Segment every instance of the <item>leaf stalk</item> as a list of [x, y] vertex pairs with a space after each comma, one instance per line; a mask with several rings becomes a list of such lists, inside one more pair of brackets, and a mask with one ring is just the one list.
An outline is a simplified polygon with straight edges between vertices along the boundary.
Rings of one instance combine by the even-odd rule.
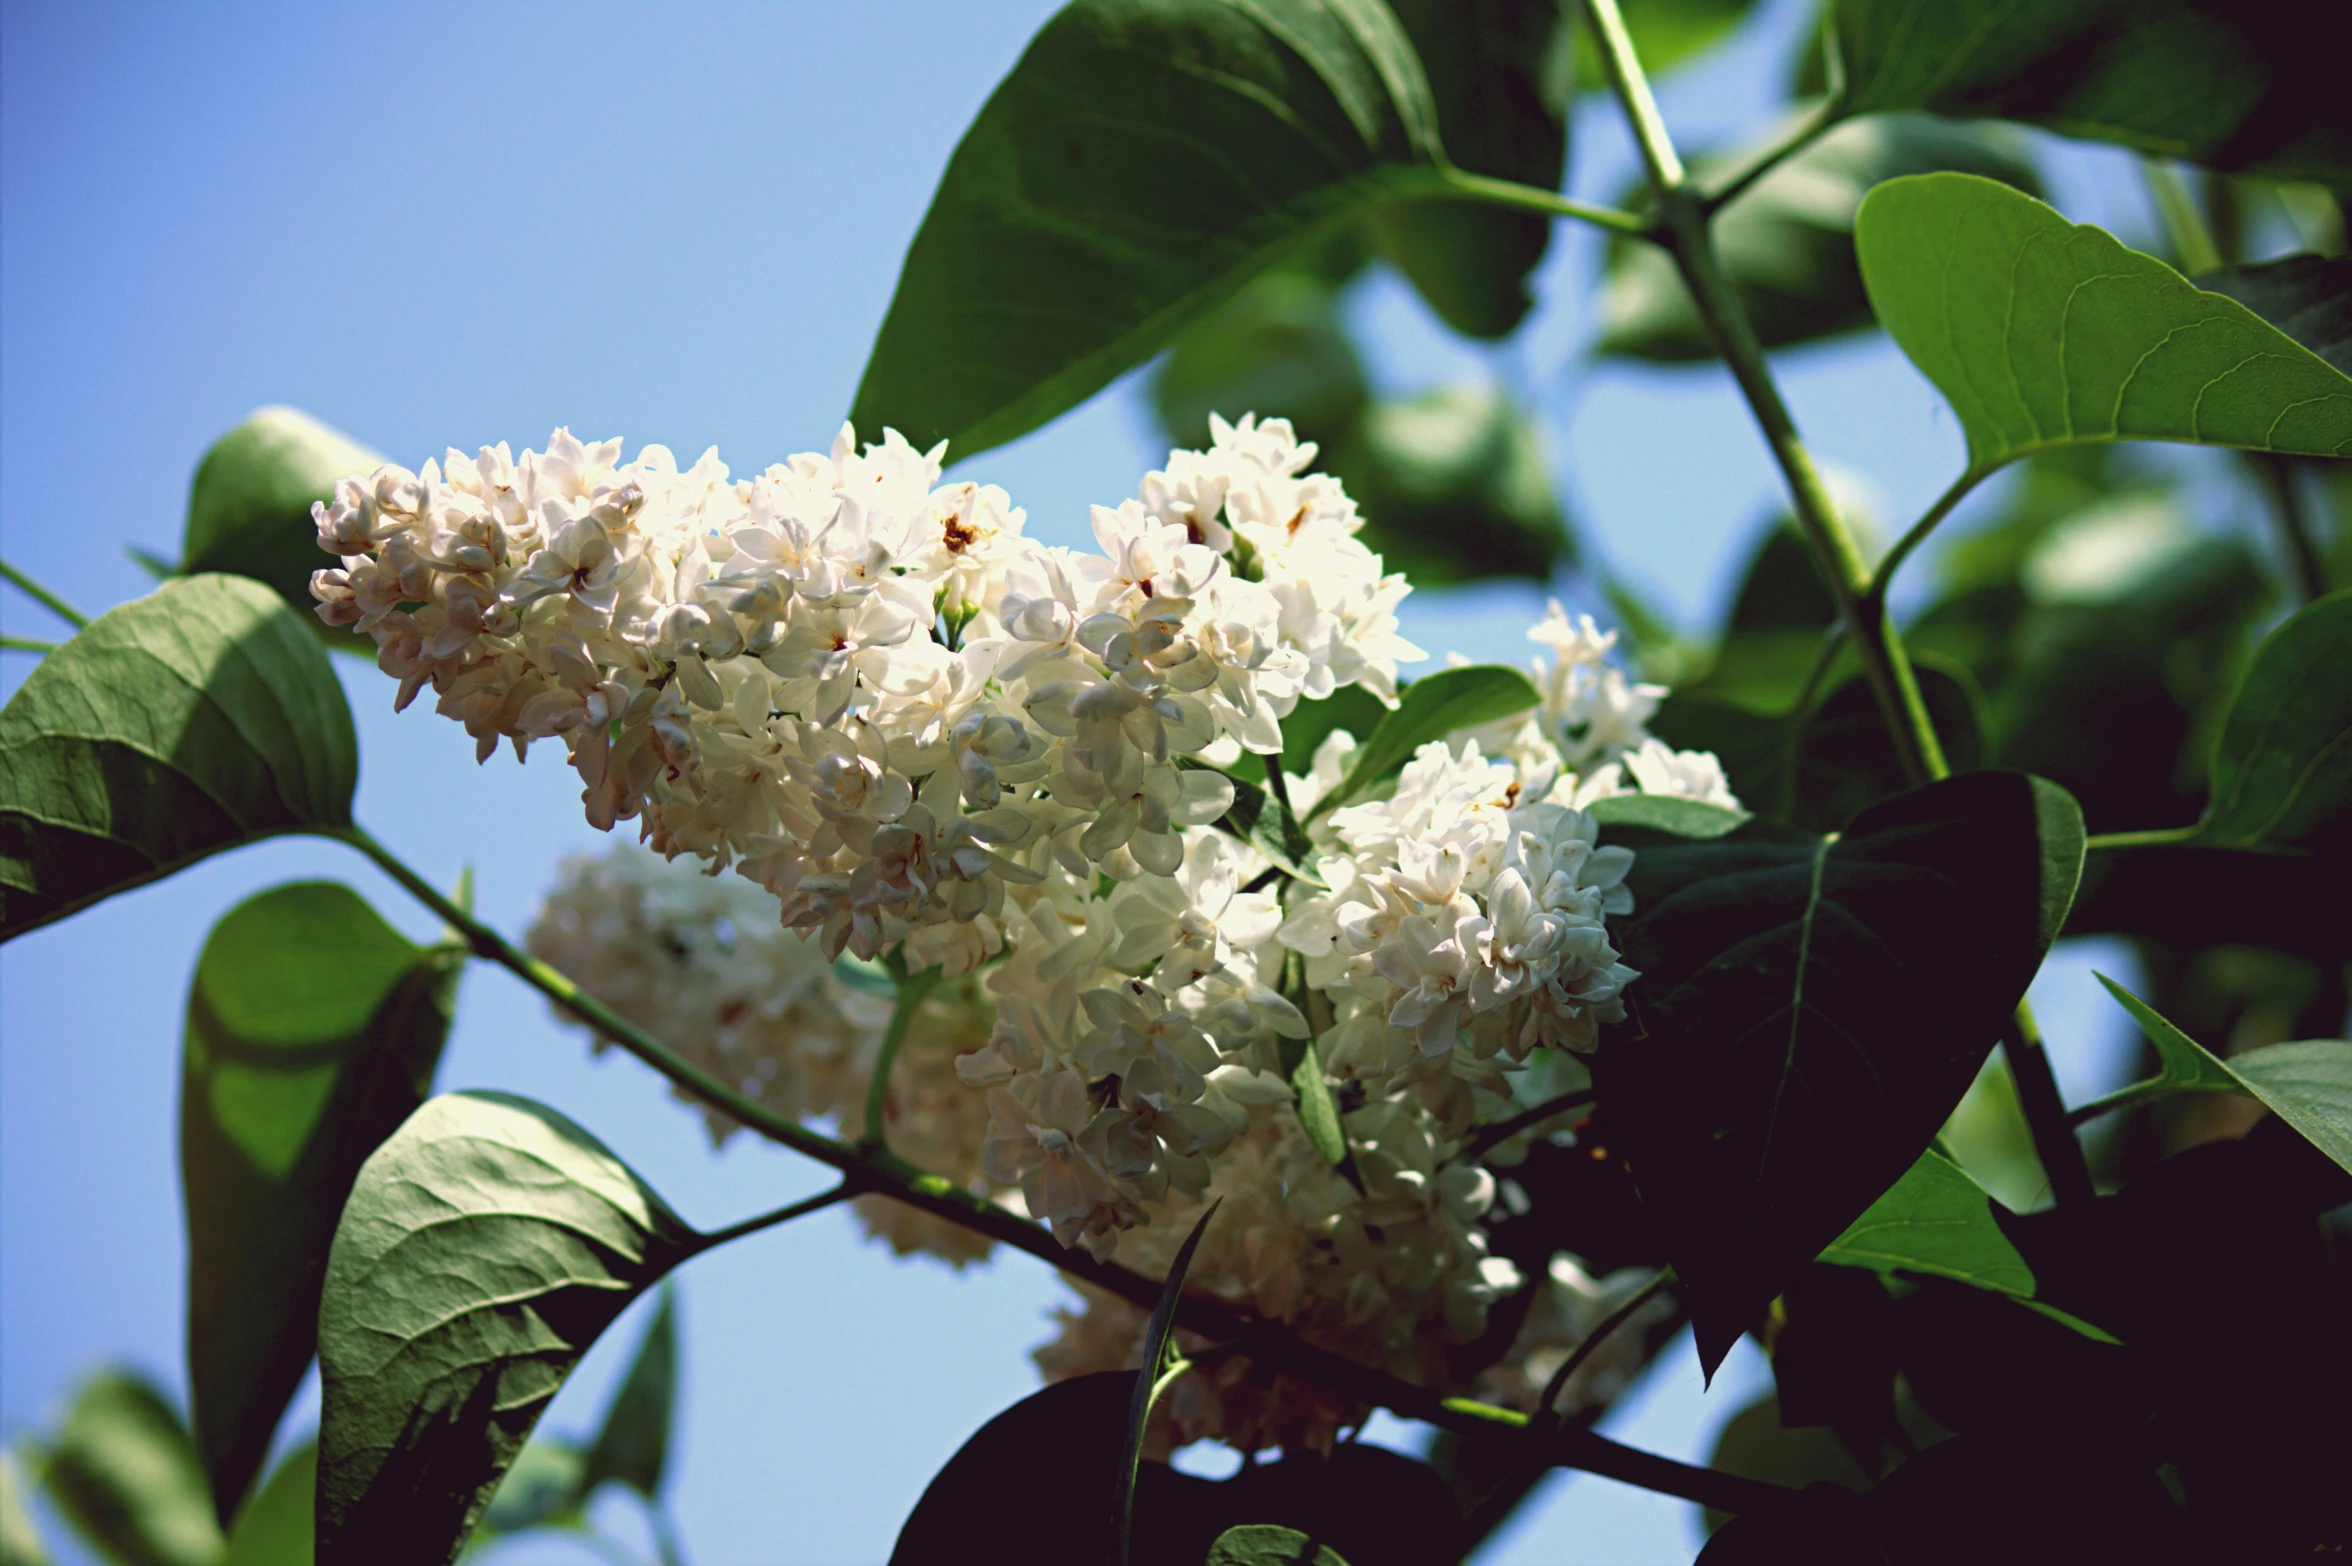
[[0, 578], [11, 584], [78, 630], [85, 628], [89, 623], [89, 618], [74, 608], [53, 592], [4, 560], [0, 558]]

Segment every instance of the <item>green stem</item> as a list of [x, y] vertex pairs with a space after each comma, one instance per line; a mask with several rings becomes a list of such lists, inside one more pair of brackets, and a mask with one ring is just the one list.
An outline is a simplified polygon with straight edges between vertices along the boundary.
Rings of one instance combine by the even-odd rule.
[[1550, 216], [1572, 218], [1625, 237], [1650, 237], [1650, 224], [1635, 214], [1585, 203], [1536, 187], [1449, 167], [1442, 172], [1443, 183], [1466, 197]]
[[859, 1180], [853, 1175], [827, 1191], [768, 1213], [760, 1214], [703, 1235], [698, 1247], [705, 1251], [833, 1206], [858, 1194]]
[[1595, 1092], [1589, 1087], [1564, 1093], [1501, 1121], [1479, 1127], [1453, 1162], [1471, 1162], [1519, 1133], [1571, 1110], [1593, 1103]]
[[1797, 118], [1779, 139], [1753, 156], [1702, 198], [1704, 209], [1710, 217], [1732, 203], [1779, 164], [1808, 147], [1842, 118], [1834, 94]]
[[917, 1011], [943, 975], [936, 967], [903, 976], [898, 980], [896, 1001], [870, 1077], [865, 1104], [864, 1127], [859, 1146], [864, 1149], [881, 1149], [886, 1143], [885, 1127], [888, 1083], [895, 1057]]
[[2093, 835], [2086, 839], [2086, 853], [2123, 848], [2181, 843], [2193, 839], [2199, 830], [2198, 823], [2182, 827]]
[[84, 628], [89, 624], [89, 619], [52, 592], [4, 560], [0, 560], [0, 577], [70, 624], [77, 630]]
[[[1780, 467], [1800, 523], [1828, 577], [1907, 778], [1915, 785], [1948, 776], [1950, 769], [1905, 650], [1853, 536], [1844, 526], [1777, 390], [1745, 309], [1723, 274], [1702, 208], [1690, 198], [1682, 171], [1618, 10], [1617, 0], [1585, 0], [1611, 80], [1641, 150], [1660, 204], [1667, 240], [1711, 340], [1729, 366]], [[2069, 1128], [2030, 1007], [2021, 1000], [2004, 1041], [2034, 1141], [2061, 1204], [2095, 1196], [2080, 1146]], [[1967, 490], [1957, 485], [1913, 531], [1912, 547]]]
[[1795, 809], [1805, 729], [1819, 694], [1837, 660], [1845, 639], [1843, 622], [1834, 622], [1829, 628], [1797, 699], [1787, 715], [1787, 730], [1781, 749], [1780, 791], [1775, 813], [1783, 819], [1792, 818]]
[[2192, 277], [2220, 269], [2225, 264], [2211, 232], [2177, 168], [2166, 160], [2144, 156], [2140, 160], [2142, 174], [2184, 273]]
[[[750, 1129], [847, 1174], [858, 1190], [890, 1197], [1044, 1261], [1072, 1278], [1150, 1311], [1157, 1305], [1165, 1285], [1129, 1268], [1060, 1245], [1048, 1229], [883, 1148], [856, 1148], [821, 1136], [734, 1092], [584, 991], [570, 977], [514, 947], [462, 909], [363, 830], [355, 825], [330, 834], [357, 850], [466, 938], [476, 955], [506, 968], [688, 1092], [731, 1115]], [[1248, 1339], [1239, 1350], [1270, 1370], [1295, 1374], [1406, 1418], [1457, 1431], [1523, 1430], [1534, 1460], [1589, 1472], [1732, 1513], [1775, 1506], [1790, 1493], [1785, 1487], [1685, 1464], [1580, 1430], [1551, 1433], [1530, 1429], [1528, 1416], [1473, 1400], [1447, 1397], [1294, 1337], [1222, 1303], [1189, 1294], [1176, 1303], [1176, 1321], [1186, 1330], [1219, 1343]]]
[[2116, 1111], [2179, 1093], [2200, 1090], [2160, 1076], [2138, 1082], [2068, 1111], [2066, 1119], [2070, 1126], [2078, 1126]]
[[1875, 612], [1883, 614], [1896, 571], [1963, 499], [1994, 470], [1971, 468], [1957, 479], [1902, 536], [1879, 563], [1870, 581], [1865, 597], [1867, 605]]
[[21, 637], [0, 635], [0, 650], [32, 653], [44, 656], [55, 651], [60, 644]]

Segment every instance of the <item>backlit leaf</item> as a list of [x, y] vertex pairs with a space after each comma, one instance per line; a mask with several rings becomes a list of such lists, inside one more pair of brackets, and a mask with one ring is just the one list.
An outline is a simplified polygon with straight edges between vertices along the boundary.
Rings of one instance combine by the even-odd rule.
[[584, 1502], [601, 1483], [620, 1482], [650, 1501], [660, 1496], [675, 1412], [678, 1350], [674, 1287], [662, 1286], [654, 1314], [585, 1459], [577, 1493]]
[[[339, 563], [320, 549], [310, 513], [313, 502], [331, 499], [334, 485], [342, 477], [371, 474], [386, 459], [296, 409], [265, 406], [216, 442], [203, 457], [194, 478], [182, 546], [183, 573], [228, 572], [263, 582], [305, 617], [312, 632], [327, 636], [328, 628], [316, 618], [308, 586], [312, 573]], [[339, 631], [328, 637], [329, 645], [353, 650], [366, 644]]]
[[257, 1475], [280, 1417], [313, 1358], [321, 1286], [337, 1222], [362, 1163], [424, 1100], [449, 1028], [458, 960], [415, 946], [340, 882], [304, 882], [266, 890], [229, 911], [208, 935], [191, 985], [185, 1026], [180, 1113], [180, 1163], [189, 1242], [189, 1355], [196, 1439], [224, 1522]]
[[76, 1391], [63, 1425], [45, 1455], [41, 1481], [52, 1502], [82, 1536], [120, 1566], [218, 1566], [226, 1547], [200, 1463], [177, 1411], [157, 1388], [135, 1373], [111, 1368], [88, 1379]]
[[347, 825], [357, 770], [356, 743], [346, 700], [317, 641], [296, 613], [258, 583], [230, 575], [183, 578], [105, 614], [39, 663], [0, 713], [0, 938], [9, 938], [231, 847], [285, 833]]
[[1879, 322], [1950, 402], [1966, 434], [1972, 471], [1985, 472], [2038, 449], [2084, 441], [2165, 440], [2320, 456], [2352, 454], [2352, 380], [2231, 298], [2201, 290], [2161, 263], [1996, 181], [1944, 172], [1888, 181], [1865, 197], [1854, 228], [1861, 270]]
[[2236, 1090], [2251, 1094], [2340, 1166], [2352, 1172], [2352, 1040], [2304, 1040], [2264, 1046], [2221, 1061], [2134, 995], [2101, 975], [2101, 983], [2123, 1005], [2158, 1052], [2163, 1067], [2158, 1079], [2123, 1091], [2138, 1096], [2151, 1085], [2156, 1092]]

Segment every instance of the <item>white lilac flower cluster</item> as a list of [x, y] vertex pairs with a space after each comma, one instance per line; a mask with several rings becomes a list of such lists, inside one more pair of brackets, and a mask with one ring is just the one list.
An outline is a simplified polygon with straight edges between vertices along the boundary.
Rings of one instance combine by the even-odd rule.
[[[1534, 633], [1541, 705], [1523, 720], [1423, 744], [1391, 786], [1317, 816], [1357, 745], [1335, 730], [1286, 790], [1311, 846], [1294, 869], [1223, 829], [1245, 752], [1275, 761], [1294, 707], [1357, 684], [1393, 707], [1399, 662], [1422, 657], [1396, 630], [1406, 583], [1361, 542], [1356, 506], [1282, 420], [1240, 420], [1144, 479], [1137, 498], [1092, 512], [1096, 553], [1037, 545], [1001, 489], [940, 482], [940, 452], [851, 439], [736, 481], [712, 452], [682, 472], [668, 451], [554, 437], [545, 453], [496, 448], [346, 481], [314, 512], [321, 545], [341, 562], [313, 579], [323, 618], [370, 634], [405, 706], [428, 686], [488, 758], [500, 740], [562, 744], [598, 827], [633, 818], [648, 848], [569, 868], [532, 934], [533, 947], [632, 1019], [782, 1113], [837, 1121], [861, 1101], [889, 1011], [834, 969], [842, 954], [950, 975], [918, 1015], [890, 1079], [890, 1142], [905, 1157], [1048, 1223], [1064, 1244], [1163, 1268], [1202, 1202], [1228, 1198], [1193, 1277], [1267, 1317], [1426, 1381], [1517, 1274], [1483, 1250], [1491, 1178], [1455, 1155], [1480, 1112], [1502, 1110], [1535, 1046], [1588, 1049], [1629, 981], [1605, 922], [1628, 908], [1628, 850], [1600, 845], [1592, 803], [1630, 788], [1730, 801], [1713, 758], [1673, 753], [1645, 731], [1662, 689], [1631, 683], [1607, 659], [1612, 639], [1554, 609]], [[1305, 1389], [1257, 1388], [1237, 1364], [1179, 1425], [1251, 1445], [1327, 1438], [1347, 1414]], [[1335, 1171], [1301, 1131], [1287, 1064], [1311, 1036], [1342, 1110], [1349, 1160]], [[1140, 1319], [1109, 1298], [1091, 1302], [1046, 1357], [1071, 1374], [1133, 1348]], [[868, 1220], [898, 1244], [966, 1260], [984, 1247], [920, 1214], [868, 1197]]]

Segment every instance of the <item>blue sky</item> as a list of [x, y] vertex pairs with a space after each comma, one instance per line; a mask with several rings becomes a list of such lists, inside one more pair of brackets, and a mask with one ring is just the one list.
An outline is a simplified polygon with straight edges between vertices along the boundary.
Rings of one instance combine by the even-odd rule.
[[[190, 473], [207, 444], [261, 403], [292, 402], [412, 465], [448, 445], [540, 444], [554, 425], [697, 452], [714, 442], [739, 472], [831, 441], [932, 185], [964, 125], [1051, 7], [1037, 0], [662, 7], [11, 4], [0, 10], [0, 541], [9, 559], [92, 613], [147, 589], [125, 545], [175, 555]], [[178, 1014], [203, 932], [238, 897], [294, 877], [344, 877], [419, 936], [430, 923], [357, 857], [327, 845], [280, 841], [220, 859], [0, 949], [0, 1430], [39, 1425], [79, 1374], [127, 1357], [179, 1386], [183, 1254], [174, 1181]], [[838, 1210], [697, 1261], [682, 1280], [688, 1386], [674, 1497], [694, 1559], [707, 1563], [879, 1561], [922, 1484], [971, 1429], [1036, 1383], [1025, 1354], [1061, 1292], [1045, 1268], [1015, 1257], [958, 1276], [863, 1246]], [[1352, 299], [1391, 390], [1490, 374], [1536, 398], [1563, 490], [1591, 545], [1690, 621], [1713, 612], [1775, 490], [1765, 453], [1720, 371], [1595, 369], [1583, 362], [1596, 243], [1564, 230], [1540, 282], [1546, 302], [1521, 342], [1492, 351], [1449, 340], [1402, 286], [1376, 275]], [[390, 685], [359, 660], [338, 660], [361, 727], [361, 820], [444, 884], [473, 864], [485, 917], [519, 932], [559, 856], [597, 847], [556, 758], [473, 768], [464, 738], [423, 705], [395, 719]], [[596, 1130], [696, 1223], [720, 1223], [818, 1189], [819, 1171], [746, 1140], [713, 1157], [698, 1124], [628, 1060], [596, 1061], [503, 973], [470, 973], [442, 1084], [530, 1092]], [[1955, 421], [1891, 347], [1873, 338], [1787, 356], [1784, 380], [1800, 421], [1828, 460], [1868, 475], [1892, 517], [1916, 513], [1961, 465]], [[1090, 501], [1116, 502], [1160, 455], [1132, 382], [966, 470], [1006, 485], [1049, 541], [1076, 541]], [[1486, 1560], [1637, 1562], [1688, 1559], [1696, 1536], [1686, 1507], [1596, 1481], [1559, 1479]], [[1728, 52], [1666, 84], [1667, 117], [1696, 146], [1759, 124], [1807, 8], [1778, 0]], [[1628, 1438], [1694, 1458], [1765, 1374], [1747, 1350], [1703, 1398], [1684, 1348], [1611, 1424]], [[1412, 599], [1406, 631], [1427, 646], [1516, 659], [1541, 592], [1511, 587]], [[2073, 953], [2036, 992], [2075, 1092], [2112, 1070], [2114, 1032]], [[2069, 214], [2145, 234], [2140, 206], [2114, 155], [2070, 153], [2055, 188]], [[1631, 167], [1606, 106], [1578, 117], [1575, 189], [1608, 195]], [[548, 1428], [581, 1431], [599, 1409], [632, 1315], [556, 1403]], [[16, 635], [58, 635], [39, 609], [10, 594], [0, 620]], [[30, 660], [0, 658], [0, 690], [14, 690]]]

